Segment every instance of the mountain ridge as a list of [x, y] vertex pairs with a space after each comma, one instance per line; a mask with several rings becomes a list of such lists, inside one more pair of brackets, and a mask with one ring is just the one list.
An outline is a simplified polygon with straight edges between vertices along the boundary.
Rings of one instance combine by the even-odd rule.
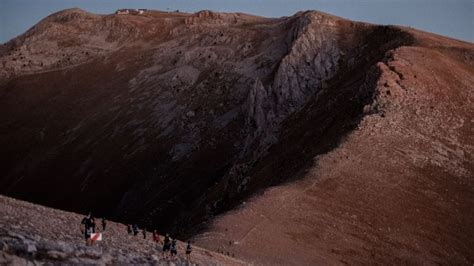
[[[351, 21], [314, 11], [298, 13], [292, 17], [265, 18], [242, 14], [224, 14], [207, 11], [190, 14], [147, 11], [143, 14], [90, 15], [76, 9], [52, 15], [20, 37], [1, 46], [0, 63], [4, 66], [0, 74], [0, 113], [4, 114], [0, 126], [0, 143], [4, 148], [0, 157], [6, 164], [2, 166], [1, 193], [54, 207], [83, 212], [91, 210], [124, 222], [137, 222], [187, 236], [208, 230], [214, 216], [232, 209], [248, 198], [262, 193], [270, 186], [279, 186], [302, 179], [315, 160], [337, 151], [356, 135], [365, 120], [382, 119], [404, 106], [399, 100], [421, 103], [432, 94], [417, 81], [429, 73], [410, 58], [429, 64], [438, 73], [443, 73], [423, 56], [435, 56], [460, 73], [454, 76], [446, 70], [446, 77], [459, 85], [458, 93], [464, 93], [466, 101], [470, 101], [468, 81], [472, 79], [473, 44], [398, 26], [382, 26]], [[463, 137], [462, 155], [444, 166], [458, 177], [462, 171], [471, 172], [467, 159], [472, 153], [469, 139]], [[445, 113], [426, 114], [422, 105], [399, 112], [393, 123], [418, 118], [437, 120]], [[462, 107], [450, 111], [465, 123], [472, 109]], [[444, 150], [453, 145], [446, 137], [441, 142], [429, 134], [421, 139], [429, 139]], [[447, 81], [435, 83], [424, 77], [424, 82], [443, 93]], [[424, 129], [414, 125], [410, 128], [402, 125], [408, 136]], [[456, 133], [468, 137], [470, 129], [464, 124]], [[372, 170], [385, 162], [373, 157], [374, 165], [366, 166]], [[375, 144], [367, 151], [382, 153], [386, 151]], [[445, 102], [433, 100], [433, 109]], [[420, 167], [417, 160], [406, 165]], [[412, 152], [422, 154], [415, 144]], [[454, 96], [443, 101], [458, 101]], [[339, 163], [350, 162], [341, 157]]]

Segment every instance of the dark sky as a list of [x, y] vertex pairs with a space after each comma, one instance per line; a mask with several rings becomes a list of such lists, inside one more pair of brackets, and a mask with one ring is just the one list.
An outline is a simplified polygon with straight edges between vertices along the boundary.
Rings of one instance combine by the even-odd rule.
[[67, 8], [78, 7], [92, 13], [109, 14], [120, 8], [141, 8], [167, 10], [173, 10], [177, 9], [187, 12], [194, 12], [205, 9], [227, 12], [241, 12], [270, 17], [290, 16], [300, 10], [319, 10], [350, 19], [380, 24], [394, 24], [408, 26], [471, 42], [474, 42], [474, 0], [127, 0], [7, 0], [0, 0], [0, 44], [5, 42], [24, 32], [44, 17], [54, 12]]

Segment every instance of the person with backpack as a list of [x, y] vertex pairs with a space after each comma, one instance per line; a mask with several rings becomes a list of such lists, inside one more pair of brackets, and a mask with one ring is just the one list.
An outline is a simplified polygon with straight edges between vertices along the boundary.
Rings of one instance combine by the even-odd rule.
[[107, 222], [105, 217], [103, 217], [101, 223], [102, 221], [102, 230], [105, 231], [106, 230], [106, 226]]
[[191, 258], [190, 255], [192, 251], [191, 241], [189, 241], [187, 242], [186, 251], [186, 258], [189, 262]]
[[131, 224], [127, 224], [127, 232], [129, 235], [132, 234], [132, 228]]
[[171, 243], [170, 251], [172, 259], [173, 257], [174, 259], [176, 255], [177, 257], [177, 240], [175, 239], [173, 239]]
[[[87, 216], [82, 219], [81, 224], [81, 231], [84, 235], [86, 240], [86, 245], [88, 246], [92, 245], [92, 242], [90, 238], [92, 233], [95, 233], [95, 227], [96, 227], [94, 218], [90, 212]], [[84, 226], [84, 229], [82, 229], [82, 226]]]

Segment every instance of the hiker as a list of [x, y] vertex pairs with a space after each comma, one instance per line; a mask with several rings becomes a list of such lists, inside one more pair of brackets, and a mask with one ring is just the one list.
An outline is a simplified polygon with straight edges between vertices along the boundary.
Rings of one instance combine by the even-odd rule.
[[139, 229], [137, 224], [134, 224], [132, 228], [133, 230], [134, 236], [135, 236], [139, 233]]
[[107, 222], [105, 217], [103, 217], [101, 223], [102, 221], [102, 230], [105, 231], [106, 230], [106, 226]]
[[172, 259], [173, 258], [177, 255], [177, 243], [176, 239], [173, 239], [172, 241], [170, 251]]
[[146, 239], [146, 229], [145, 227], [142, 231], [143, 237], [143, 239]]
[[127, 224], [127, 231], [129, 235], [132, 233], [132, 226], [129, 224]]
[[160, 241], [160, 237], [156, 229], [155, 231], [154, 229], [153, 234], [153, 241], [157, 243], [161, 242]]
[[[90, 212], [87, 216], [82, 219], [81, 224], [81, 233], [83, 233], [85, 237], [87, 246], [91, 245], [92, 243], [90, 238], [92, 233], [95, 233], [95, 221], [91, 213]], [[82, 225], [84, 225], [84, 230], [82, 229]]]
[[186, 258], [189, 262], [191, 258], [190, 259], [190, 255], [192, 251], [191, 241], [189, 241], [187, 242], [186, 251]]
[[164, 237], [163, 247], [164, 257], [167, 258], [167, 252], [170, 251], [171, 246], [171, 242], [170, 239], [169, 234], [166, 234], [165, 239]]

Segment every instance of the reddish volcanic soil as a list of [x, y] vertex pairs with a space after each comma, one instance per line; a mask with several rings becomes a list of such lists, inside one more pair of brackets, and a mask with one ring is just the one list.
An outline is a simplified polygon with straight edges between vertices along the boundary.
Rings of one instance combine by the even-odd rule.
[[[195, 238], [199, 244], [211, 249], [229, 251], [238, 257], [257, 264], [313, 265], [318, 264], [472, 264], [474, 260], [474, 157], [474, 46], [417, 32], [410, 31], [417, 39], [416, 45], [398, 48], [390, 53], [389, 60], [376, 64], [381, 74], [377, 81], [375, 104], [381, 109], [377, 114], [367, 113], [355, 130], [344, 139], [337, 148], [325, 154], [308, 158], [311, 162], [302, 170], [296, 171], [297, 180], [270, 188], [255, 196], [234, 210], [215, 219], [209, 228]], [[281, 157], [269, 156], [270, 166], [258, 173], [277, 177], [282, 164], [298, 165], [303, 156], [296, 154], [317, 149], [318, 141], [305, 136], [308, 123], [313, 118], [301, 117], [299, 121], [304, 120], [303, 132], [288, 132], [286, 136], [301, 136], [301, 142], [293, 142], [294, 147]]]

